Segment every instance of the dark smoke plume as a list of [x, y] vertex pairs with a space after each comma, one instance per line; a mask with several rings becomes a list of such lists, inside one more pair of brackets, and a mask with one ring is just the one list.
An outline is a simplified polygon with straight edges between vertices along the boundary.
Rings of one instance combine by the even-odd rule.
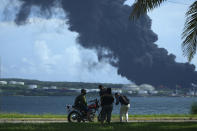
[[32, 6], [37, 6], [41, 8], [42, 14], [52, 11], [52, 7], [58, 6], [64, 10], [67, 16], [68, 20], [64, 20], [69, 24], [69, 28], [71, 31], [75, 31], [79, 33], [78, 42], [83, 46], [87, 48], [106, 48], [112, 51], [113, 55], [106, 56], [99, 54], [100, 58], [106, 57], [110, 57], [114, 56], [119, 59], [118, 63], [110, 63], [118, 68], [118, 73], [139, 84], [143, 83], [147, 83], [151, 84], [155, 86], [163, 85], [173, 87], [176, 85], [180, 85], [183, 87], [189, 87], [191, 82], [196, 83], [197, 81], [197, 72], [195, 72], [195, 66], [188, 63], [179, 63], [175, 62], [175, 56], [172, 54], [168, 55], [167, 49], [162, 48], [158, 48], [156, 44], [153, 43], [157, 41], [157, 36], [151, 29], [151, 20], [146, 14], [137, 21], [135, 23], [128, 19], [130, 13], [133, 8], [129, 6], [124, 4], [125, 0], [19, 0], [23, 2], [20, 10], [17, 15], [15, 22], [20, 25], [20, 24], [24, 24], [28, 17]]

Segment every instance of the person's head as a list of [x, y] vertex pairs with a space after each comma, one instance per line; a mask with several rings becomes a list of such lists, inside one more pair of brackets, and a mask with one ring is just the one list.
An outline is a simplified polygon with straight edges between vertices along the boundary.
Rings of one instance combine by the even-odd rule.
[[115, 96], [116, 98], [120, 96], [120, 94], [119, 93], [115, 93]]
[[101, 91], [104, 87], [102, 85], [99, 85], [98, 87]]
[[81, 89], [81, 94], [85, 95], [86, 94], [86, 90], [85, 89]]
[[109, 94], [111, 94], [112, 93], [111, 88], [107, 88], [107, 89], [106, 93]]

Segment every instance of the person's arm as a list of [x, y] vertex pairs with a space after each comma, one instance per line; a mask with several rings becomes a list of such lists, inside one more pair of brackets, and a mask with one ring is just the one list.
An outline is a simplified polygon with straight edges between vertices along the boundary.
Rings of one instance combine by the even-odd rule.
[[83, 103], [86, 107], [87, 105], [87, 103], [85, 95], [84, 97], [83, 95], [82, 100]]
[[103, 106], [103, 97], [105, 96], [101, 96], [101, 106]]
[[101, 98], [102, 94], [102, 90], [99, 91], [99, 95]]
[[75, 99], [74, 106], [78, 106], [79, 97], [77, 96]]
[[114, 103], [114, 97], [112, 95], [112, 103]]
[[116, 98], [116, 105], [120, 104], [119, 103], [119, 98], [120, 97]]

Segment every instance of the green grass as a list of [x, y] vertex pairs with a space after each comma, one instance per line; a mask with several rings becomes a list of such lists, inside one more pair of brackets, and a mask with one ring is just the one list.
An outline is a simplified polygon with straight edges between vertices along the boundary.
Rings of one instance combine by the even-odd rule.
[[[4, 123], [0, 124], [0, 131], [6, 130], [7, 131], [133, 131], [183, 131], [196, 131], [197, 129], [197, 123], [188, 122], [180, 123], [173, 123], [175, 122], [169, 123], [152, 122], [132, 123], [122, 123], [114, 122], [110, 124], [111, 125], [106, 124], [102, 126], [100, 123], [96, 122], [94, 123], [55, 123], [35, 124], [27, 124], [29, 123], [21, 124], [16, 124]], [[0, 113], [0, 118], [65, 118], [68, 116], [66, 115], [54, 115], [50, 114], [38, 115], [23, 114], [13, 113]], [[192, 118], [197, 118], [197, 115], [176, 114], [172, 115], [165, 114], [161, 115], [130, 115], [130, 118], [172, 118], [172, 119], [176, 117], [182, 119], [183, 117], [185, 118], [189, 118], [194, 117]], [[111, 120], [119, 119], [119, 115], [113, 115]]]
[[26, 114], [12, 113], [0, 113], [0, 118], [65, 118], [68, 116], [66, 115], [60, 115], [48, 114], [38, 115]]
[[[68, 116], [66, 115], [59, 115], [49, 114], [37, 115], [27, 114], [11, 113], [0, 113], [0, 118], [65, 118]], [[197, 118], [197, 115], [185, 114], [165, 114], [157, 115], [159, 114], [154, 114], [152, 115], [129, 115], [130, 118], [135, 118], [144, 117], [148, 117], [146, 118], [151, 117], [157, 118], [164, 117], [190, 117]], [[119, 115], [112, 115], [113, 118], [119, 118]]]
[[102, 125], [99, 123], [75, 123], [77, 124], [71, 123], [54, 123], [52, 124], [0, 124], [0, 131], [6, 130], [7, 131], [196, 131], [197, 129], [197, 124], [195, 123], [114, 123]]

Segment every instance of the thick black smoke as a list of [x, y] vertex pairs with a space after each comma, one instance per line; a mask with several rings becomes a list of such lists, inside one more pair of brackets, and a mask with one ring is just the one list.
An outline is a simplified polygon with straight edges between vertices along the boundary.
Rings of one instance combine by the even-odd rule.
[[[197, 82], [197, 72], [195, 72], [195, 66], [187, 63], [179, 63], [175, 62], [175, 56], [171, 54], [169, 56], [166, 49], [162, 48], [158, 48], [154, 42], [157, 41], [157, 36], [151, 29], [151, 20], [146, 14], [137, 21], [135, 23], [128, 19], [130, 13], [133, 8], [124, 4], [125, 0], [19, 0], [23, 2], [23, 3], [19, 12], [15, 20], [17, 24], [24, 24], [31, 10], [31, 6], [39, 6], [43, 13], [52, 11], [52, 6], [58, 6], [64, 10], [67, 16], [68, 20], [64, 20], [68, 22], [71, 31], [75, 31], [79, 33], [78, 42], [83, 46], [87, 48], [106, 48], [112, 51], [114, 56], [119, 59], [119, 63], [111, 63], [118, 67], [118, 73], [139, 84], [143, 83], [147, 83], [151, 84], [155, 86], [164, 85], [172, 87], [178, 84], [184, 87], [188, 87], [193, 81], [193, 83]], [[101, 59], [107, 56], [100, 55]], [[107, 57], [111, 57], [109, 54]]]

